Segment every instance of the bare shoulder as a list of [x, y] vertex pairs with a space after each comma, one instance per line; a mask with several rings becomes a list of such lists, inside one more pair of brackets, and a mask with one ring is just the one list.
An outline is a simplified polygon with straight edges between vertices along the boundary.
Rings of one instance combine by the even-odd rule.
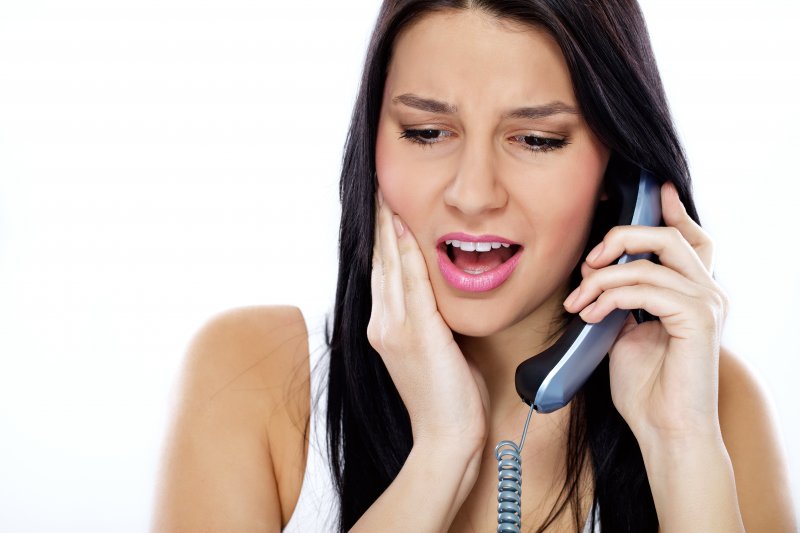
[[305, 434], [309, 410], [309, 370], [306, 326], [299, 308], [288, 306], [262, 306], [234, 309], [213, 317], [194, 336], [185, 356], [168, 436], [164, 451], [152, 531], [253, 531], [278, 532], [291, 515], [298, 497], [305, 467]]
[[733, 465], [738, 497], [745, 528], [748, 532], [792, 532], [797, 531], [797, 523], [793, 508], [787, 464], [776, 416], [765, 388], [748, 365], [740, 358], [723, 347], [720, 352], [719, 385], [719, 412], [722, 435]]

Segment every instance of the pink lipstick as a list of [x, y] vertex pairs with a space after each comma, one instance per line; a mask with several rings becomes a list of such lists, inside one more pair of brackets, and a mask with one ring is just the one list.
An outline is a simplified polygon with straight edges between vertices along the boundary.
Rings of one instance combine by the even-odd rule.
[[438, 265], [445, 280], [454, 288], [468, 292], [484, 292], [497, 288], [508, 279], [519, 262], [524, 247], [506, 238], [493, 235], [474, 236], [462, 233], [450, 233], [441, 237], [437, 243], [437, 253]]

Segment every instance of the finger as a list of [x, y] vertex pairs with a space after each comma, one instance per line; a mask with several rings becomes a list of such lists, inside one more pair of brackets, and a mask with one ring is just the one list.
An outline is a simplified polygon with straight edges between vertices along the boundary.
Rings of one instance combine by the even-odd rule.
[[644, 258], [630, 263], [611, 265], [593, 272], [584, 278], [580, 284], [568, 297], [564, 303], [564, 307], [571, 312], [578, 312], [591, 303], [603, 292], [617, 287], [642, 284], [665, 287], [692, 297], [701, 297], [701, 290], [699, 286], [670, 268], [656, 264]]
[[374, 231], [373, 236], [374, 240], [373, 249], [373, 261], [377, 255], [378, 261], [382, 261], [380, 229], [381, 227], [380, 222], [381, 220], [380, 215], [381, 207], [383, 204], [383, 197], [379, 187], [378, 186], [374, 199]]
[[581, 318], [588, 323], [599, 322], [615, 309], [643, 309], [660, 319], [661, 323], [672, 337], [687, 338], [698, 330], [716, 329], [713, 312], [705, 305], [703, 299], [696, 298], [662, 287], [640, 284], [641, 285], [619, 287], [606, 291], [598, 297], [597, 301], [583, 309], [580, 314]]
[[384, 278], [383, 266], [382, 261], [381, 254], [378, 219], [376, 215], [374, 234], [374, 242], [372, 260], [371, 281], [370, 279], [372, 300], [372, 317], [379, 318], [382, 313]]
[[582, 278], [585, 278], [589, 276], [592, 272], [595, 272], [599, 269], [591, 268], [585, 260], [581, 265], [581, 272]]
[[385, 320], [389, 318], [400, 321], [404, 320], [406, 312], [403, 291], [402, 268], [395, 230], [392, 220], [393, 214], [385, 202], [379, 207], [377, 219], [380, 258], [382, 267], [382, 283], [381, 292], [384, 303], [383, 311]]
[[410, 229], [400, 220], [399, 216], [395, 215], [395, 223], [399, 225], [401, 232], [397, 239], [402, 268], [403, 285], [405, 294], [405, 303], [407, 314], [416, 321], [424, 321], [437, 311], [435, 299], [429, 277], [427, 266], [417, 241]]
[[377, 258], [378, 263], [382, 260], [381, 255], [380, 223], [380, 207], [382, 203], [382, 197], [379, 190], [376, 195], [374, 207], [374, 231], [373, 236], [374, 240], [373, 251], [373, 266], [375, 263]]
[[713, 272], [714, 252], [712, 239], [689, 215], [680, 199], [675, 184], [668, 182], [661, 187], [662, 214], [665, 224], [676, 228], [695, 251], [708, 272]]
[[378, 197], [376, 195], [374, 209], [373, 249], [372, 262], [372, 268], [370, 277], [371, 297], [371, 312], [369, 321], [367, 325], [367, 338], [373, 348], [381, 352], [387, 324], [384, 318], [385, 312], [385, 303], [384, 294], [385, 281], [380, 243], [379, 204]]
[[589, 254], [586, 260], [591, 267], [599, 269], [615, 261], [624, 253], [631, 255], [651, 252], [657, 255], [661, 264], [674, 270], [695, 282], [709, 287], [713, 282], [709, 272], [689, 243], [685, 240], [679, 230], [673, 227], [656, 227], [633, 225], [635, 226], [617, 226], [611, 229], [604, 238]]

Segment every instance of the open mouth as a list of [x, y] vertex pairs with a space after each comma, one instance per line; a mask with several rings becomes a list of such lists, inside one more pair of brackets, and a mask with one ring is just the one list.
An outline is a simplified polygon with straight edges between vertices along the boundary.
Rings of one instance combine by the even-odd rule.
[[457, 268], [469, 274], [477, 275], [492, 270], [512, 258], [521, 249], [521, 245], [513, 244], [487, 243], [459, 243], [459, 241], [441, 242], [440, 248]]

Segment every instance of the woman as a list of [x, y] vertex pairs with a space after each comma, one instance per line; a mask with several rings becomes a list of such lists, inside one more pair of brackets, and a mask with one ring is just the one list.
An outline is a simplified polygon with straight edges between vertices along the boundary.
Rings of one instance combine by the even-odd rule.
[[[634, 1], [385, 1], [372, 39], [345, 152], [341, 186], [342, 211], [339, 274], [329, 357], [326, 428], [317, 425], [324, 413], [309, 403], [308, 362], [318, 351], [317, 326], [292, 307], [236, 310], [212, 321], [195, 339], [187, 360], [182, 401], [172, 433], [154, 529], [161, 531], [321, 531], [328, 508], [310, 496], [321, 473], [314, 435], [325, 428], [341, 531], [490, 531], [497, 527], [495, 443], [519, 436], [528, 412], [512, 385], [517, 364], [555, 342], [570, 315], [597, 323], [613, 309], [642, 309], [658, 319], [637, 324], [631, 317], [607, 357], [571, 403], [553, 414], [532, 416], [522, 454], [522, 522], [524, 531], [608, 530], [613, 531], [791, 531], [795, 528], [783, 458], [763, 393], [745, 367], [719, 344], [728, 301], [712, 277], [712, 242], [698, 225], [685, 158], [674, 131], [640, 11]], [[648, 168], [660, 180], [664, 228], [613, 227], [620, 206], [608, 186], [614, 168]], [[614, 265], [621, 253], [655, 252], [659, 261]], [[321, 390], [318, 375], [310, 374], [312, 394]], [[302, 522], [312, 506], [320, 521]]]

